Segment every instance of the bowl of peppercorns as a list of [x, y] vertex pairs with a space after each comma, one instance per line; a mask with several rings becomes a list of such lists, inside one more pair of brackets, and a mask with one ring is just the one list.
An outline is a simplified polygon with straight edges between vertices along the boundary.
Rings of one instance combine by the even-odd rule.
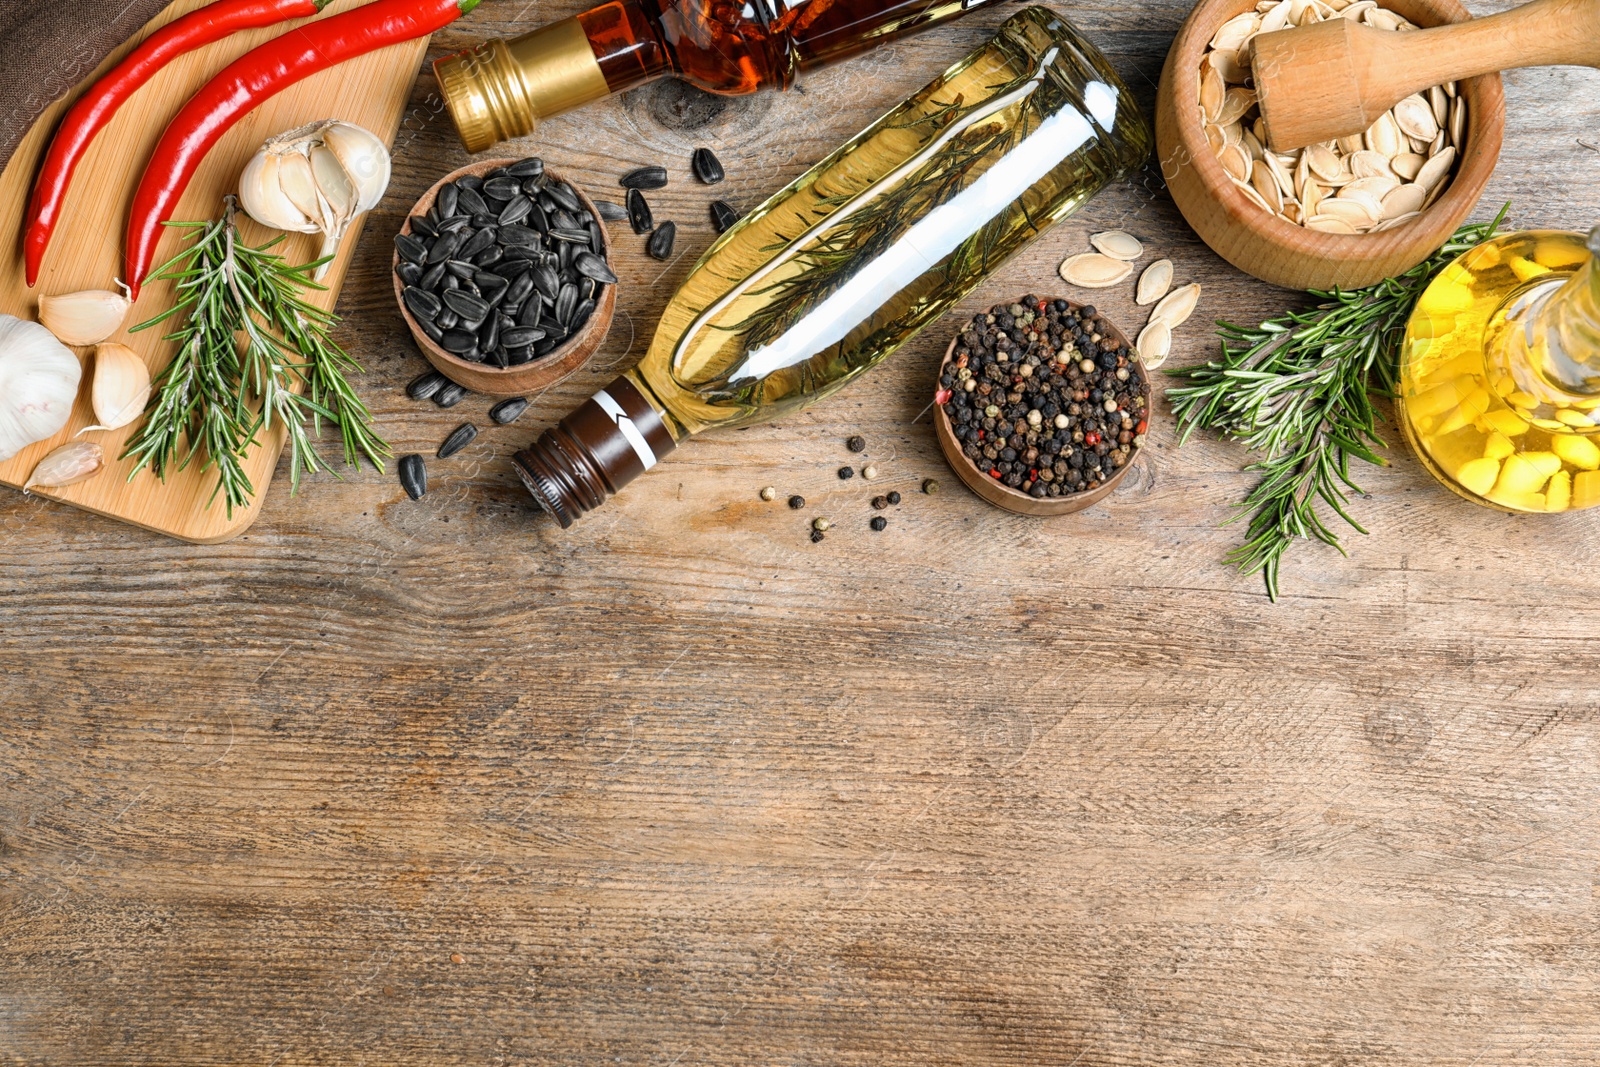
[[1094, 307], [1062, 299], [1045, 300], [1031, 294], [972, 316], [954, 337], [941, 364], [935, 400], [937, 437], [948, 462], [963, 482], [991, 504], [1022, 515], [1051, 516], [1075, 513], [1108, 496], [1125, 476], [1144, 441], [1150, 410], [1150, 384], [1136, 352], [1123, 333]]

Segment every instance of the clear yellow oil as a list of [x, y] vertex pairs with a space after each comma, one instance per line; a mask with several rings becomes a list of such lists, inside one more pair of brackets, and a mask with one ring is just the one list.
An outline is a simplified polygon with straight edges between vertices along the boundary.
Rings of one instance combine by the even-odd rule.
[[647, 355], [628, 376], [661, 413], [675, 437], [771, 419], [826, 397], [875, 365], [943, 313], [1049, 225], [1072, 212], [1110, 180], [1144, 163], [1150, 135], [1131, 95], [1066, 20], [1042, 8], [1029, 8], [1010, 19], [991, 41], [761, 205], [711, 246], [666, 307]]
[[[1600, 379], [1585, 369], [1589, 360], [1600, 361], [1587, 318], [1594, 309], [1589, 280], [1567, 286], [1577, 272], [1595, 276], [1583, 235], [1558, 231], [1530, 231], [1497, 238], [1469, 250], [1442, 271], [1423, 294], [1409, 322], [1402, 349], [1397, 414], [1406, 437], [1430, 471], [1458, 494], [1479, 504], [1518, 513], [1552, 513], [1600, 505]], [[1548, 307], [1543, 323], [1561, 317], [1569, 327], [1568, 352], [1546, 344], [1528, 329], [1530, 307]]]

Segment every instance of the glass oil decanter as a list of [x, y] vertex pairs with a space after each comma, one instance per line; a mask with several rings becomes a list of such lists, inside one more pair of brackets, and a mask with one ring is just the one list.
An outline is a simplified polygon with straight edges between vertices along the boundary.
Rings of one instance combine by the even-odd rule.
[[1457, 493], [1479, 504], [1513, 512], [1542, 513], [1590, 508], [1600, 502], [1600, 227], [1587, 235], [1557, 231], [1529, 231], [1496, 238], [1468, 251], [1441, 272], [1420, 299], [1410, 321], [1403, 348], [1398, 412], [1405, 434], [1429, 470]]
[[1019, 11], [984, 45], [762, 204], [711, 245], [668, 304], [644, 360], [514, 457], [528, 490], [566, 527], [649, 468], [685, 439], [704, 430], [753, 424], [794, 412], [841, 389], [917, 334], [1050, 225], [1073, 212], [1106, 184], [1144, 164], [1151, 134], [1132, 97], [1100, 54], [1066, 19], [1042, 7]]

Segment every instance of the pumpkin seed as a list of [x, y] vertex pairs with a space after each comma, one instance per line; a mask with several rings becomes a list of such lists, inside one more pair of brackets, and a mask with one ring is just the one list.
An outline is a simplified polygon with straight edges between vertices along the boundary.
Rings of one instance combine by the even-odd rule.
[[1141, 243], [1131, 235], [1123, 231], [1105, 231], [1090, 236], [1089, 244], [1098, 251], [1114, 259], [1129, 261], [1135, 261], [1140, 258], [1143, 252]]
[[1428, 99], [1419, 94], [1414, 94], [1398, 102], [1392, 110], [1394, 120], [1401, 132], [1413, 138], [1430, 143], [1440, 133], [1440, 125], [1435, 116], [1433, 108]]
[[437, 451], [437, 458], [445, 459], [459, 452], [474, 440], [477, 435], [477, 429], [474, 424], [468, 422], [460, 425], [442, 442]]
[[1136, 289], [1135, 304], [1142, 306], [1151, 304], [1161, 299], [1169, 290], [1173, 274], [1172, 260], [1163, 258], [1151, 264], [1140, 276]]
[[1156, 305], [1151, 314], [1150, 323], [1161, 322], [1174, 329], [1183, 324], [1195, 310], [1203, 289], [1199, 283], [1190, 283], [1171, 292]]
[[1133, 271], [1132, 263], [1112, 258], [1096, 251], [1072, 256], [1063, 261], [1059, 269], [1060, 276], [1071, 285], [1084, 288], [1106, 288], [1123, 282]]
[[1146, 370], [1158, 369], [1165, 361], [1170, 353], [1172, 336], [1170, 327], [1164, 322], [1153, 321], [1141, 331], [1135, 343], [1135, 348]]
[[398, 464], [398, 473], [400, 482], [405, 492], [414, 501], [419, 499], [427, 492], [427, 477], [425, 463], [422, 457], [416, 454], [409, 454], [401, 457]]
[[1415, 182], [1432, 192], [1435, 187], [1440, 185], [1454, 163], [1457, 149], [1453, 146], [1447, 146], [1438, 154], [1429, 159], [1418, 172]]
[[1393, 221], [1402, 216], [1413, 215], [1420, 212], [1426, 197], [1427, 191], [1423, 186], [1413, 183], [1398, 186], [1383, 197], [1382, 204], [1382, 221]]

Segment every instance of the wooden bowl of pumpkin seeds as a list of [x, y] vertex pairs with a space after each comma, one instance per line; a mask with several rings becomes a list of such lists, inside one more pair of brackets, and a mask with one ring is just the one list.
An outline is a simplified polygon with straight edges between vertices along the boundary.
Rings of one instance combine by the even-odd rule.
[[466, 388], [492, 396], [520, 396], [553, 385], [576, 371], [599, 349], [613, 319], [617, 278], [610, 268], [610, 238], [596, 205], [576, 186], [544, 166], [542, 159], [487, 159], [449, 173], [419, 199], [395, 241], [392, 270], [398, 305], [420, 349], [437, 370]]
[[1251, 40], [1256, 34], [1343, 17], [1393, 31], [1465, 21], [1471, 14], [1456, 0], [1201, 0], [1190, 14], [1168, 54], [1157, 96], [1156, 133], [1166, 184], [1185, 218], [1214, 251], [1245, 272], [1290, 289], [1322, 289], [1363, 287], [1405, 272], [1436, 251], [1468, 216], [1484, 190], [1499, 156], [1505, 124], [1504, 92], [1499, 74], [1486, 75], [1417, 94], [1380, 118], [1366, 133], [1281, 154], [1268, 148], [1250, 76]]

